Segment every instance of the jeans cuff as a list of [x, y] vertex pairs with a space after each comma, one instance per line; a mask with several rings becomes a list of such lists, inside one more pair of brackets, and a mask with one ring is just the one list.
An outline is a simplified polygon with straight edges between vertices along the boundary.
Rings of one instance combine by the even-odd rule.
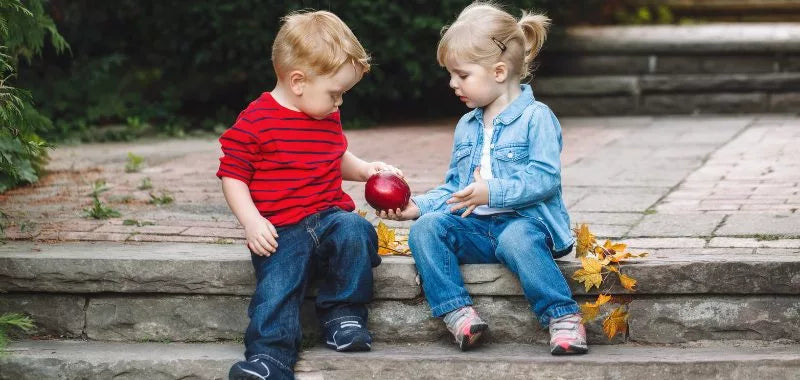
[[365, 305], [361, 304], [349, 304], [347, 305], [342, 305], [325, 310], [317, 310], [321, 313], [317, 316], [322, 325], [325, 325], [332, 321], [346, 317], [356, 317], [360, 319], [365, 323], [367, 318], [367, 310]]
[[465, 306], [469, 306], [473, 304], [469, 297], [458, 297], [444, 302], [430, 308], [433, 316], [438, 318], [446, 314], [451, 311], [456, 310], [460, 308]]
[[550, 319], [556, 319], [562, 317], [566, 315], [579, 313], [579, 306], [574, 301], [571, 305], [566, 305], [552, 306], [545, 311], [543, 315], [539, 317], [540, 324], [545, 327], [549, 326]]

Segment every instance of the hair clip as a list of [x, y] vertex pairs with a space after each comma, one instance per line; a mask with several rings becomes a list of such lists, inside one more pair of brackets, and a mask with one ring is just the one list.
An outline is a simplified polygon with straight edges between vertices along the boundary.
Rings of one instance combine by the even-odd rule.
[[500, 48], [501, 52], [505, 52], [506, 48], [506, 45], [494, 37], [491, 37], [491, 40]]

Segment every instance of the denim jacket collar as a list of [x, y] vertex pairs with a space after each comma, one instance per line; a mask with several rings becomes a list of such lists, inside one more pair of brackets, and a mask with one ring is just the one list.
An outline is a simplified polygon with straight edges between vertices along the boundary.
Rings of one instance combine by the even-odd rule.
[[[527, 84], [522, 84], [520, 87], [521, 91], [520, 95], [499, 114], [497, 118], [503, 125], [508, 125], [521, 116], [523, 112], [528, 106], [534, 102], [533, 92], [531, 86]], [[477, 119], [482, 124], [484, 108], [480, 107], [473, 110], [473, 117]]]

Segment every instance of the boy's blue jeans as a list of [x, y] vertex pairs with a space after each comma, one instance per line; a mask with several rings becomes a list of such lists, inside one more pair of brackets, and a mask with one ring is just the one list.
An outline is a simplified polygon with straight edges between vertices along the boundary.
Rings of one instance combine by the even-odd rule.
[[511, 213], [482, 216], [472, 214], [465, 218], [453, 214], [433, 212], [422, 215], [410, 228], [409, 244], [422, 282], [424, 291], [435, 318], [464, 306], [473, 304], [464, 284], [458, 264], [502, 263], [519, 277], [525, 297], [542, 325], [546, 327], [551, 319], [578, 312], [580, 308], [571, 297], [570, 288], [555, 262], [553, 257], [560, 257], [570, 252], [571, 248], [561, 252], [551, 253], [550, 240], [545, 229], [537, 221]]
[[245, 356], [248, 360], [257, 356], [275, 363], [290, 374], [296, 360], [301, 341], [300, 310], [309, 278], [313, 278], [319, 284], [316, 306], [318, 318], [322, 323], [344, 316], [359, 316], [366, 322], [367, 316], [366, 304], [372, 300], [373, 292], [372, 267], [377, 266], [381, 260], [377, 253], [377, 236], [374, 228], [367, 220], [356, 214], [335, 207], [309, 216], [295, 224], [278, 228], [278, 250], [269, 257], [252, 255], [257, 285], [248, 310], [250, 321], [245, 334]]

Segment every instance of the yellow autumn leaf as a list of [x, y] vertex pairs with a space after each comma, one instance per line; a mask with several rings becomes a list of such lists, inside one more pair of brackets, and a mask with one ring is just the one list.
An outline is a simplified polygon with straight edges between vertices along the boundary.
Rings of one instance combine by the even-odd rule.
[[595, 273], [589, 272], [584, 269], [579, 269], [573, 274], [572, 278], [580, 283], [584, 283], [585, 289], [588, 292], [591, 288], [595, 286], [599, 289], [602, 281], [602, 277], [600, 273]]
[[600, 294], [595, 302], [591, 303], [590, 302], [586, 302], [580, 306], [581, 311], [583, 320], [581, 320], [585, 323], [595, 319], [599, 311], [600, 306], [610, 301], [613, 298], [609, 295]]
[[602, 263], [596, 259], [592, 258], [581, 258], [581, 262], [583, 267], [587, 272], [592, 273], [600, 273], [602, 269]]
[[376, 231], [378, 238], [378, 255], [389, 255], [394, 253], [393, 249], [396, 245], [395, 236], [395, 230], [388, 228], [381, 220], [376, 227]]
[[603, 322], [603, 330], [610, 341], [615, 335], [619, 333], [623, 334], [627, 332], [628, 327], [627, 323], [628, 315], [626, 311], [621, 307], [617, 307]]
[[359, 209], [358, 211], [357, 209], [357, 214], [364, 218], [366, 218], [367, 212], [367, 211]]
[[621, 285], [626, 289], [633, 291], [635, 291], [634, 287], [635, 288], [637, 280], [633, 278], [618, 272], [617, 272], [619, 276], [619, 280]]
[[596, 244], [596, 237], [590, 231], [586, 224], [582, 224], [574, 229], [573, 230], [576, 235], [577, 242], [576, 251], [576, 257], [585, 257], [587, 253], [591, 251], [593, 246]]
[[609, 265], [604, 267], [610, 271], [610, 272], [614, 272], [619, 273], [619, 270], [617, 266]]

